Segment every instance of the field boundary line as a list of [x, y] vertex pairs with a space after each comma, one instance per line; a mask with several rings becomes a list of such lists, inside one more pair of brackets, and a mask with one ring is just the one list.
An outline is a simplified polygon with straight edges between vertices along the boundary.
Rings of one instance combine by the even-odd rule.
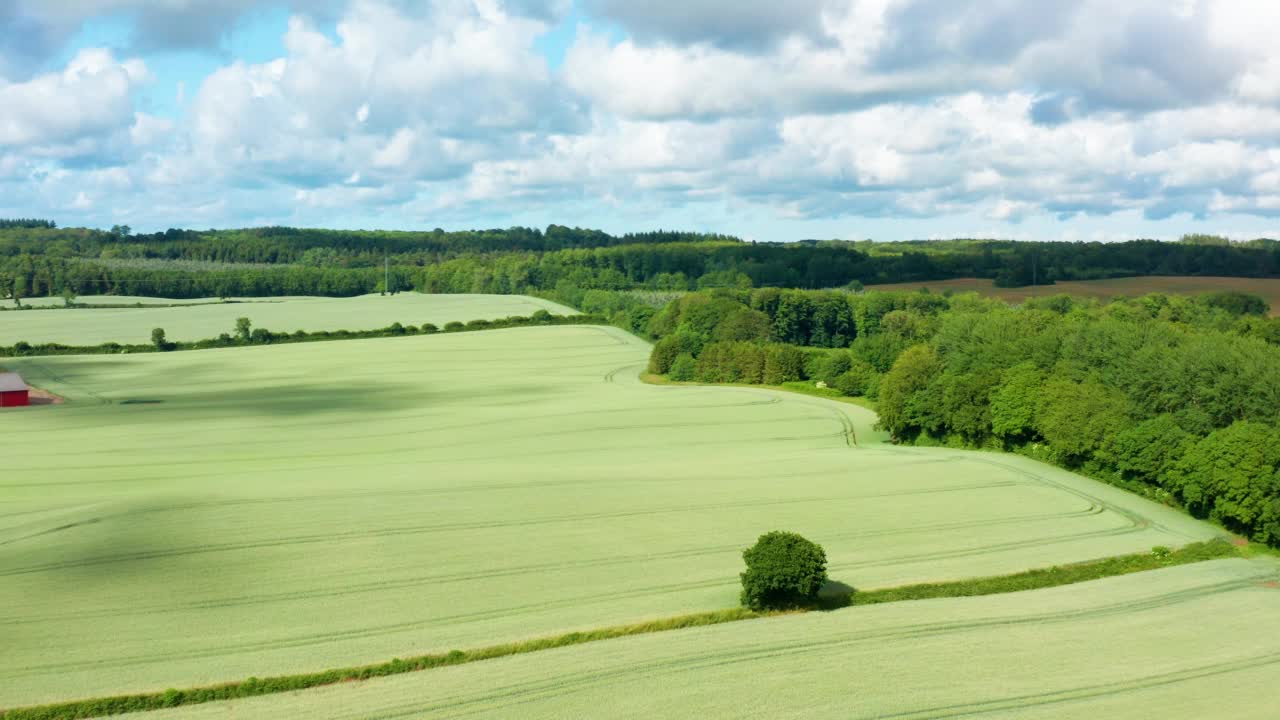
[[1177, 550], [1118, 556], [1082, 563], [1031, 570], [1013, 574], [949, 582], [903, 586], [826, 599], [823, 607], [788, 611], [758, 612], [743, 608], [731, 608], [658, 619], [645, 622], [599, 628], [472, 649], [394, 659], [388, 662], [261, 679], [253, 677], [243, 681], [180, 690], [171, 688], [161, 692], [114, 696], [0, 710], [0, 720], [76, 720], [266, 695], [401, 674], [629, 636], [712, 625], [803, 612], [916, 600], [990, 595], [1060, 586], [1145, 571], [1212, 560], [1243, 556], [1239, 550], [1224, 539], [1188, 545]]

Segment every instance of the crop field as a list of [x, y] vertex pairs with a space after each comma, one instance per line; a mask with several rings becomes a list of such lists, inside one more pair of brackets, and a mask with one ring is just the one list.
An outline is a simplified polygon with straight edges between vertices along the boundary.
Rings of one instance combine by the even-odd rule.
[[[540, 298], [514, 295], [432, 295], [407, 292], [389, 296], [369, 295], [347, 298], [296, 297], [244, 299], [224, 304], [215, 299], [186, 301], [98, 296], [76, 299], [83, 304], [172, 303], [180, 307], [102, 308], [81, 308], [0, 313], [0, 345], [11, 345], [16, 342], [92, 345], [109, 342], [148, 344], [152, 328], [163, 327], [170, 341], [195, 341], [233, 332], [238, 317], [248, 317], [254, 326], [277, 332], [332, 330], [373, 330], [397, 322], [419, 326], [430, 321], [440, 327], [448, 322], [530, 315], [541, 308], [555, 314], [573, 314], [577, 311]], [[45, 299], [47, 304], [62, 305], [62, 299]]]
[[[871, 412], [852, 405], [759, 388], [649, 386], [637, 380], [649, 346], [615, 328], [558, 326], [456, 334], [139, 355], [6, 359], [32, 383], [67, 397], [68, 404], [0, 412], [0, 649], [0, 708], [314, 670], [734, 606], [743, 549], [765, 530], [792, 529], [825, 545], [833, 579], [861, 588], [1006, 573], [1214, 537], [1216, 529], [1113, 488], [1016, 456], [882, 445]], [[736, 625], [723, 642], [764, 648], [841, 614]], [[816, 658], [795, 660], [790, 674], [844, 667], [847, 689], [873, 648], [841, 645], [851, 659], [833, 657], [809, 640]], [[1184, 659], [1199, 664], [1237, 644], [1215, 642]], [[861, 637], [869, 609], [848, 614], [847, 637]], [[1078, 631], [1062, 631], [1061, 641], [1084, 653]], [[948, 650], [961, 662], [980, 635]], [[1139, 622], [1121, 613], [1101, 630]], [[963, 615], [939, 605], [936, 622]], [[1039, 601], [1014, 613], [1053, 610]], [[861, 701], [843, 692], [832, 708]], [[454, 697], [446, 683], [433, 698]]]
[[921, 601], [774, 618], [627, 638], [297, 693], [219, 703], [147, 714], [155, 720], [255, 719], [302, 717], [326, 720], [487, 717], [736, 718], [900, 718], [907, 720], [966, 717], [1036, 720], [1069, 718], [1271, 719], [1280, 700], [1280, 644], [1280, 567], [1273, 561], [1223, 560], [1058, 588], [977, 598]]
[[985, 297], [996, 297], [1013, 302], [1020, 302], [1030, 297], [1065, 294], [1104, 300], [1118, 296], [1140, 296], [1152, 293], [1195, 295], [1208, 292], [1234, 290], [1257, 294], [1270, 303], [1272, 316], [1280, 315], [1280, 279], [1220, 277], [1194, 277], [1148, 276], [1086, 281], [1061, 281], [1053, 285], [1016, 288], [996, 288], [989, 279], [973, 278], [866, 286], [868, 289], [886, 291], [916, 291], [923, 287], [933, 291], [976, 292]]

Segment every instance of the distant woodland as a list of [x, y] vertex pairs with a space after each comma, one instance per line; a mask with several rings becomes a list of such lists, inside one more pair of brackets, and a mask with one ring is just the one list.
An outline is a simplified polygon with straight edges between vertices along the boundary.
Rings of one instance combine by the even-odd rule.
[[1057, 281], [1150, 275], [1280, 277], [1280, 241], [1262, 239], [1237, 244], [1211, 236], [1189, 236], [1181, 242], [1066, 243], [960, 240], [875, 243], [868, 241], [800, 241], [792, 243], [755, 243], [724, 235], [661, 231], [621, 235], [561, 226], [447, 232], [439, 229], [423, 232], [343, 231], [278, 227], [209, 231], [174, 230], [137, 235], [124, 225], [105, 230], [61, 228], [45, 220], [0, 220], [0, 297], [76, 294], [144, 295], [175, 298], [292, 295], [350, 296], [384, 290], [384, 263], [390, 265], [390, 290], [571, 295], [589, 290], [630, 290], [684, 291], [720, 287], [768, 287], [814, 289], [969, 277], [992, 278], [998, 286], [1050, 285]]

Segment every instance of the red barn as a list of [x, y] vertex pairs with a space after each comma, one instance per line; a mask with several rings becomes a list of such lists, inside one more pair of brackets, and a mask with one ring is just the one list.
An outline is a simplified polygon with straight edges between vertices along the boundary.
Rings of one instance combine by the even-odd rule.
[[20, 407], [29, 405], [29, 393], [27, 385], [17, 373], [0, 373], [0, 407]]

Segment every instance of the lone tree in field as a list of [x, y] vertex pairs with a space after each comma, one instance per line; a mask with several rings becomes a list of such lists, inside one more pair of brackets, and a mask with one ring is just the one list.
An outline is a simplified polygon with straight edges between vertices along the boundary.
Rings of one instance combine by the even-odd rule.
[[243, 343], [250, 343], [252, 327], [250, 319], [246, 317], [241, 317], [236, 320], [235, 327], [236, 338]]
[[158, 351], [166, 351], [170, 349], [171, 345], [167, 340], [165, 330], [162, 328], [154, 328], [151, 333], [151, 341]]
[[752, 610], [785, 609], [813, 605], [817, 600], [819, 591], [827, 580], [825, 552], [822, 547], [795, 533], [775, 531], [762, 535], [754, 546], [744, 551], [743, 555], [747, 568], [741, 575], [742, 584], [741, 603]]

